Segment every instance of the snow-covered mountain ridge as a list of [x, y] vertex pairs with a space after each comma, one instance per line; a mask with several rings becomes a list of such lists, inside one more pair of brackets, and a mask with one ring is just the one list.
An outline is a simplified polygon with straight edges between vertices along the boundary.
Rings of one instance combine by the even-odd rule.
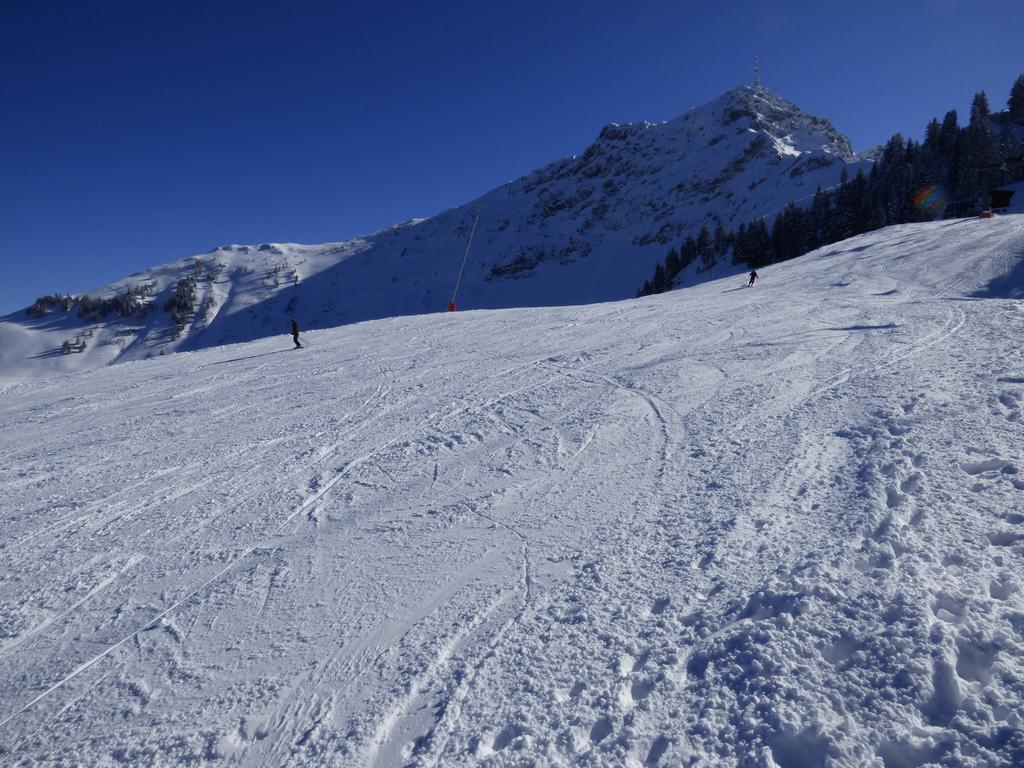
[[68, 765], [225, 766], [741, 766], [753, 768], [1011, 768], [1024, 764], [1024, 304], [1024, 216], [891, 226], [764, 269], [752, 290], [737, 275], [653, 297], [603, 304], [398, 317], [314, 332], [301, 352], [277, 337], [0, 388], [0, 763], [20, 768]]
[[[583, 154], [552, 163], [463, 206], [344, 243], [310, 246], [287, 244], [229, 246], [141, 272], [89, 295], [101, 299], [134, 291], [129, 313], [92, 311], [92, 319], [81, 319], [77, 305], [65, 314], [60, 301], [39, 308], [41, 316], [11, 315], [0, 322], [0, 376], [42, 375], [257, 338], [286, 331], [289, 317], [295, 316], [303, 327], [322, 328], [374, 318], [445, 311], [477, 211], [480, 218], [458, 299], [459, 309], [581, 304], [634, 296], [670, 244], [720, 220], [727, 226], [775, 212], [791, 200], [801, 200], [838, 181], [843, 166], [857, 161], [848, 142], [827, 120], [812, 116], [767, 89], [740, 87], [667, 123], [606, 126]], [[192, 303], [165, 310], [177, 289], [192, 297]], [[64, 341], [77, 353], [60, 355]]]

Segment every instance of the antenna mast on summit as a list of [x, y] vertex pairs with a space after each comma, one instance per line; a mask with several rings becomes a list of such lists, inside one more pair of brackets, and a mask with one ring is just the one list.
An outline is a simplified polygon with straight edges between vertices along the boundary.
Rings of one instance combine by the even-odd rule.
[[759, 56], [757, 52], [755, 52], [755, 79], [754, 84], [755, 88], [760, 88], [759, 60]]

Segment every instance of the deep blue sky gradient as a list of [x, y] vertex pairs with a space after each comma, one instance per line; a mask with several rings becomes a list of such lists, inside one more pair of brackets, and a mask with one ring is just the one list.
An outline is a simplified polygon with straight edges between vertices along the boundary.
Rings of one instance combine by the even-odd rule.
[[760, 54], [763, 84], [833, 123], [863, 150], [898, 132], [920, 138], [927, 120], [955, 107], [965, 122], [973, 93], [985, 89], [995, 110], [1003, 107], [1014, 78], [1024, 70], [1024, 4], [931, 0], [905, 3], [737, 2], [443, 2], [216, 2], [7, 0], [0, 4], [0, 220], [3, 236], [0, 314], [24, 307], [43, 292], [83, 292], [150, 266], [231, 243], [338, 241], [458, 205], [552, 160], [582, 151], [607, 121], [667, 120], [752, 79], [754, 51]]

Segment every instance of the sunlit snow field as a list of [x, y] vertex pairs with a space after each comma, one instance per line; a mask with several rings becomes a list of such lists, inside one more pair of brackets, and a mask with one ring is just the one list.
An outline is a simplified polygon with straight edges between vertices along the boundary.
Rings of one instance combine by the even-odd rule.
[[1024, 216], [890, 227], [763, 270], [753, 290], [737, 276], [642, 300], [575, 307], [438, 314], [370, 322], [309, 334], [301, 351], [285, 336], [4, 387], [0, 406], [0, 763], [18, 766], [97, 765], [389, 766], [480, 765], [1012, 766], [1024, 758]]

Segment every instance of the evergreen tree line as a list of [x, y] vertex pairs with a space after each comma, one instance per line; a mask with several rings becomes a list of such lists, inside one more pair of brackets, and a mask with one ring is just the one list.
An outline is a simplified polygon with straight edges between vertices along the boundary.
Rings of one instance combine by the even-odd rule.
[[171, 336], [175, 339], [179, 338], [190, 318], [195, 311], [197, 299], [196, 290], [197, 282], [194, 275], [190, 275], [176, 283], [173, 293], [165, 302], [164, 309], [172, 315], [174, 324]]
[[99, 322], [112, 312], [116, 313], [120, 317], [125, 318], [144, 314], [150, 305], [147, 300], [154, 290], [154, 284], [145, 284], [139, 286], [129, 287], [123, 292], [109, 298], [94, 298], [84, 294], [78, 298], [77, 303], [79, 316], [91, 322]]
[[757, 268], [799, 256], [824, 245], [893, 224], [934, 220], [946, 207], [964, 214], [988, 205], [989, 190], [1024, 178], [1024, 142], [1019, 137], [1024, 131], [1024, 73], [1017, 78], [1011, 90], [1007, 111], [991, 114], [985, 92], [975, 94], [968, 124], [961, 128], [956, 110], [947, 112], [942, 122], [934, 118], [928, 125], [921, 143], [896, 134], [888, 141], [867, 175], [861, 168], [852, 179], [844, 167], [840, 185], [829, 192], [819, 188], [806, 209], [790, 202], [775, 218], [770, 228], [765, 217], [743, 224], [731, 232], [718, 220], [713, 235], [705, 225], [696, 237], [688, 236], [677, 248], [673, 247], [638, 292], [639, 296], [667, 291], [683, 269], [696, 262], [700, 271], [711, 267], [731, 252], [731, 262]]
[[26, 309], [26, 313], [31, 316], [38, 317], [42, 317], [49, 313], [52, 309], [60, 309], [65, 312], [69, 312], [76, 300], [75, 296], [62, 294], [52, 294], [39, 297], [35, 300], [31, 306]]
[[91, 322], [99, 322], [112, 312], [121, 317], [128, 317], [144, 313], [149, 307], [147, 300], [153, 293], [156, 283], [125, 287], [124, 291], [108, 298], [100, 298], [83, 295], [79, 296], [55, 294], [38, 297], [26, 311], [29, 316], [42, 317], [54, 310], [60, 310], [66, 313], [75, 308], [81, 318]]

